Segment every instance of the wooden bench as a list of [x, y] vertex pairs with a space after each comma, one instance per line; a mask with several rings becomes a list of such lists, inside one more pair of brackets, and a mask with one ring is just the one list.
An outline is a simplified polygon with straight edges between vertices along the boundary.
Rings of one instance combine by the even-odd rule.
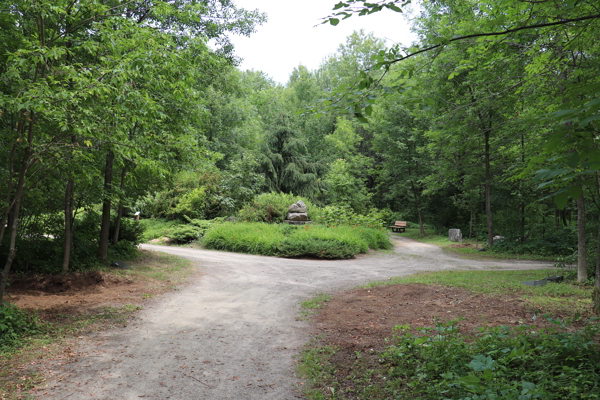
[[406, 226], [407, 226], [407, 222], [405, 221], [396, 221], [394, 225], [389, 226], [391, 229], [392, 227], [392, 232], [405, 232]]

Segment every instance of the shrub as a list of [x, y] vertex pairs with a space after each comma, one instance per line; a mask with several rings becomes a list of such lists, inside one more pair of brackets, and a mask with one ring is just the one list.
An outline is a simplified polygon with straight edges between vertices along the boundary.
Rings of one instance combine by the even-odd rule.
[[31, 315], [11, 304], [5, 303], [4, 305], [0, 305], [0, 351], [5, 351], [23, 344], [23, 339], [27, 336], [36, 333], [40, 330], [38, 323], [37, 318]]
[[330, 225], [349, 225], [369, 227], [385, 227], [391, 214], [389, 211], [383, 211], [375, 208], [371, 209], [367, 215], [364, 215], [355, 213], [353, 209], [347, 205], [330, 205], [323, 208], [315, 221], [319, 223]]
[[189, 243], [202, 237], [204, 230], [196, 226], [189, 224], [185, 225], [182, 225], [175, 228], [168, 234], [168, 237], [176, 243], [181, 244]]
[[[126, 241], [130, 243], [135, 246], [139, 244], [144, 236], [145, 226], [138, 221], [133, 220], [127, 217], [122, 217], [121, 219], [119, 233], [119, 241]], [[113, 238], [115, 226], [115, 222], [114, 220], [110, 227], [109, 234], [109, 238]]]
[[287, 217], [288, 207], [300, 200], [304, 201], [308, 209], [308, 218], [316, 220], [319, 212], [318, 208], [314, 206], [310, 201], [302, 197], [296, 196], [292, 194], [278, 193], [270, 192], [272, 193], [264, 193], [255, 197], [253, 201], [245, 205], [238, 213], [239, 219], [243, 221], [254, 222], [281, 223]]
[[331, 259], [341, 259], [350, 258], [357, 254], [367, 252], [370, 247], [374, 249], [388, 248], [392, 246], [387, 238], [387, 234], [381, 230], [345, 226], [333, 227], [314, 225], [305, 225], [301, 227], [286, 225], [280, 225], [261, 223], [244, 223], [236, 224], [226, 223], [215, 227], [206, 233], [203, 244], [208, 248], [238, 252], [271, 256], [291, 257], [305, 257]]
[[577, 237], [573, 231], [573, 228], [564, 228], [544, 237], [525, 241], [520, 243], [517, 238], [506, 237], [504, 240], [494, 242], [494, 249], [511, 254], [534, 254], [544, 256], [567, 256], [574, 253], [577, 247]]

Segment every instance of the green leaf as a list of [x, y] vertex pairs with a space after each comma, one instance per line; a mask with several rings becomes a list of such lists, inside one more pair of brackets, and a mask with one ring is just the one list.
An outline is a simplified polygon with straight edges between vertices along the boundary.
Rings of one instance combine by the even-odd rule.
[[354, 113], [355, 117], [361, 122], [363, 123], [367, 123], [369, 122], [367, 118], [365, 117], [360, 113]]
[[401, 8], [397, 7], [395, 4], [391, 3], [386, 5], [387, 8], [393, 11], [401, 13], [403, 12]]
[[567, 162], [567, 164], [568, 166], [573, 168], [577, 166], [579, 164], [580, 158], [579, 154], [576, 152], [574, 152], [571, 156]]
[[462, 377], [458, 380], [460, 381], [467, 384], [472, 385], [476, 385], [480, 383], [481, 381], [482, 380], [478, 377], [474, 375], [469, 375]]
[[329, 21], [331, 25], [336, 26], [339, 24], [340, 20], [336, 18], [330, 18]]
[[571, 198], [576, 199], [580, 198], [582, 191], [582, 190], [581, 186], [572, 186], [566, 189], [566, 192]]
[[567, 204], [568, 202], [569, 197], [568, 192], [564, 191], [557, 194], [556, 193], [555, 199], [555, 203], [557, 207], [561, 210], [563, 210]]

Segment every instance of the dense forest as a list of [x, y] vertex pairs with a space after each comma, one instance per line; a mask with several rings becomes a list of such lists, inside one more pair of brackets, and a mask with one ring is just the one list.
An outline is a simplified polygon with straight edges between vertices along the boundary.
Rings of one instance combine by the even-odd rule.
[[[586, 281], [600, 266], [600, 190], [598, 136], [600, 124], [600, 7], [590, 0], [551, 0], [421, 1], [412, 22], [419, 41], [411, 47], [386, 47], [385, 41], [365, 31], [356, 31], [314, 71], [299, 64], [282, 86], [260, 71], [240, 71], [230, 34], [249, 35], [268, 18], [258, 10], [245, 10], [230, 0], [102, 0], [1, 0], [0, 9], [0, 254], [3, 271], [0, 288], [2, 294], [10, 273], [65, 273], [120, 256], [136, 244], [139, 226], [131, 221], [136, 211], [143, 217], [185, 221], [234, 216], [261, 193], [293, 194], [308, 199], [317, 207], [333, 206], [360, 216], [380, 209], [390, 220], [406, 220], [441, 233], [454, 227], [493, 246], [506, 246], [528, 253], [564, 256], [579, 264], [579, 281]], [[398, 12], [405, 2], [339, 2], [325, 22], [333, 25], [377, 11]], [[494, 243], [494, 236], [503, 236], [505, 241]]]

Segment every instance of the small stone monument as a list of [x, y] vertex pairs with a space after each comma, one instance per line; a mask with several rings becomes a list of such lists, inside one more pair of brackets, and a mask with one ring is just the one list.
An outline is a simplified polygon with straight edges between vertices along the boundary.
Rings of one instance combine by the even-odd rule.
[[448, 239], [453, 242], [462, 242], [462, 234], [460, 229], [449, 229], [448, 234]]
[[287, 219], [283, 222], [290, 224], [296, 225], [309, 224], [313, 222], [308, 220], [307, 207], [303, 201], [299, 200], [299, 201], [291, 205], [288, 209]]

